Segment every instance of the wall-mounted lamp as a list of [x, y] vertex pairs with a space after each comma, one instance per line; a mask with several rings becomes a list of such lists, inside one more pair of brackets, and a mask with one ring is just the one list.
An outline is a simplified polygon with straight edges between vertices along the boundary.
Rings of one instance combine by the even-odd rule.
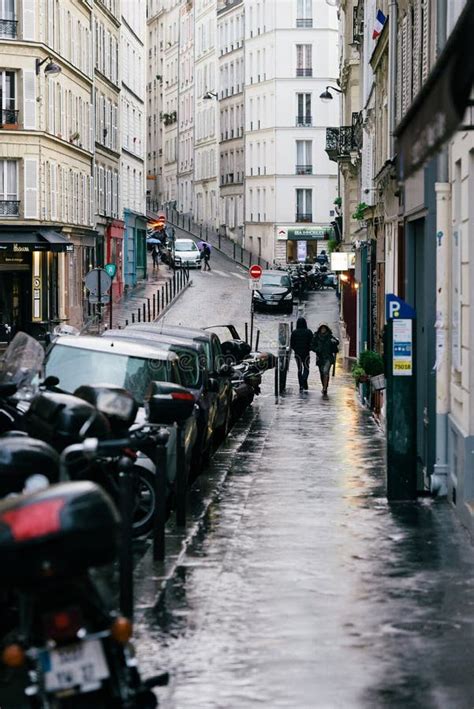
[[342, 89], [336, 87], [330, 86], [326, 86], [326, 88], [324, 92], [320, 94], [320, 99], [324, 102], [328, 102], [334, 99], [333, 98], [333, 97], [329, 90], [333, 90], [339, 93], [342, 93]]
[[206, 100], [213, 99], [217, 99], [218, 95], [216, 92], [208, 91], [203, 95], [203, 99]]
[[46, 62], [48, 62], [45, 67], [44, 72], [46, 76], [52, 76], [61, 73], [62, 69], [58, 64], [52, 61], [51, 57], [49, 56], [42, 60], [37, 57], [35, 66], [36, 70], [36, 75], [39, 75], [41, 66]]

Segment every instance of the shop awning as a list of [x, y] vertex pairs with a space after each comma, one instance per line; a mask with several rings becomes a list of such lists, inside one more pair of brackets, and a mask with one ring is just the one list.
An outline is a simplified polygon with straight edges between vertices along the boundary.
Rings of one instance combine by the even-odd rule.
[[3, 226], [0, 229], [0, 251], [5, 251], [15, 253], [22, 253], [38, 251], [67, 252], [74, 252], [74, 244], [53, 229], [32, 228], [28, 229], [23, 227], [16, 229], [11, 227]]
[[[474, 53], [472, 45], [474, 34], [474, 0], [468, 0], [444, 48], [424, 85], [404, 118], [395, 130], [398, 143], [398, 171], [400, 180], [404, 180], [416, 171], [446, 143], [459, 128], [470, 102], [471, 92], [474, 82]], [[470, 130], [474, 129], [474, 125], [462, 126]]]

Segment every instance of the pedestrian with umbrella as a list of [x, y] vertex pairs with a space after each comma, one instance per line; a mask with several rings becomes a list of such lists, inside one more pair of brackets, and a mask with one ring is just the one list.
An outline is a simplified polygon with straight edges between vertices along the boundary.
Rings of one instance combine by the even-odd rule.
[[311, 349], [316, 353], [316, 363], [319, 369], [322, 386], [322, 392], [323, 398], [327, 398], [327, 392], [329, 383], [331, 367], [333, 368], [333, 377], [334, 375], [336, 355], [339, 350], [339, 340], [333, 334], [327, 323], [321, 323], [318, 328], [313, 337], [311, 345]]
[[198, 247], [201, 253], [202, 258], [204, 263], [204, 271], [208, 270], [209, 271], [211, 270], [209, 262], [211, 254], [211, 246], [208, 242], [204, 241], [198, 242]]

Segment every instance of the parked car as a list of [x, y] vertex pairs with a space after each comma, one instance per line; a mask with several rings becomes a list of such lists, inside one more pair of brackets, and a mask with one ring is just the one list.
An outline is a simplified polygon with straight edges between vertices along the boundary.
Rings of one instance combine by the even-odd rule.
[[102, 336], [116, 340], [127, 340], [133, 342], [142, 342], [165, 351], [173, 352], [178, 356], [180, 373], [183, 385], [194, 393], [199, 410], [198, 423], [198, 432], [193, 459], [193, 469], [198, 472], [202, 463], [206, 461], [211, 453], [213, 438], [216, 428], [218, 404], [216, 394], [219, 389], [219, 383], [210, 373], [207, 364], [205, 349], [202, 343], [190, 341], [185, 339], [158, 333], [156, 326], [146, 323], [142, 323], [119, 330], [109, 330], [104, 332]]
[[[232, 402], [232, 388], [230, 378], [232, 371], [230, 367], [225, 364], [220, 341], [216, 334], [199, 329], [177, 326], [169, 326], [161, 321], [155, 325], [150, 325], [157, 333], [202, 344], [204, 348], [208, 370], [211, 377], [216, 379], [218, 383], [218, 390], [215, 394], [217, 401], [217, 406], [215, 430], [217, 439], [223, 439], [229, 429], [232, 418], [231, 406]], [[140, 328], [140, 324], [129, 325], [130, 330]]]
[[[45, 375], [58, 377], [60, 390], [71, 394], [84, 385], [107, 385], [124, 388], [132, 394], [139, 406], [135, 424], [142, 424], [146, 419], [146, 402], [155, 382], [165, 382], [182, 385], [178, 356], [172, 352], [142, 343], [136, 343], [88, 336], [70, 337], [65, 336], [57, 339], [48, 350], [45, 361]], [[193, 451], [197, 436], [197, 409], [195, 414], [186, 421], [184, 432], [184, 441], [186, 469], [190, 470]], [[168, 447], [168, 477], [171, 484], [176, 476], [176, 432], [174, 426], [169, 426], [170, 436]], [[154, 462], [147, 457], [143, 457], [136, 460], [154, 473]]]
[[189, 239], [176, 239], [174, 245], [174, 257], [175, 267], [201, 268], [201, 253], [193, 240]]
[[253, 306], [255, 311], [262, 310], [280, 311], [291, 314], [293, 310], [293, 296], [292, 283], [289, 275], [276, 270], [266, 270], [262, 272], [260, 289], [253, 291]]

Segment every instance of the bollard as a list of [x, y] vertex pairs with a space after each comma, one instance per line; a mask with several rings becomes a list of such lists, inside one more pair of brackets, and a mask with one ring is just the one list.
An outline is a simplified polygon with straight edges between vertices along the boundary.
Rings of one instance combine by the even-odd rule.
[[135, 315], [133, 312], [131, 316], [132, 320], [132, 324], [136, 323], [135, 322]]
[[137, 310], [138, 320], [138, 322], [141, 322], [141, 311], [139, 307]]
[[243, 246], [239, 247], [241, 248], [241, 258], [240, 260], [243, 265], [243, 252], [244, 254]]
[[176, 273], [175, 271], [173, 275], [172, 285], [173, 299], [176, 295]]
[[161, 302], [162, 304], [161, 309], [162, 311], [165, 307], [165, 297], [164, 286], [162, 286], [161, 289]]
[[233, 242], [233, 259], [235, 262], [236, 258], [236, 244], [237, 243]]
[[133, 619], [133, 557], [132, 536], [133, 514], [133, 480], [131, 469], [126, 468], [119, 473], [120, 504], [121, 524], [121, 538], [119, 563], [120, 577], [120, 609], [123, 615], [129, 619]]
[[258, 351], [260, 335], [260, 330], [257, 330], [256, 335], [255, 351]]
[[163, 561], [165, 557], [165, 528], [167, 509], [166, 499], [167, 487], [167, 445], [169, 437], [169, 432], [165, 429], [161, 429], [157, 437], [157, 443], [155, 459], [156, 470], [155, 481], [155, 491], [156, 501], [153, 534], [153, 557], [155, 561]]
[[168, 305], [169, 301], [169, 282], [167, 281], [165, 285], [166, 295], [166, 305]]
[[127, 318], [125, 321], [125, 327], [128, 327], [129, 323], [129, 321]]
[[219, 230], [218, 235], [218, 248], [221, 249], [221, 234]]
[[153, 320], [155, 320], [156, 316], [156, 296], [157, 295], [153, 294], [152, 299], [152, 308]]
[[146, 322], [146, 304], [144, 303], [142, 304], [143, 318], [143, 322]]
[[246, 321], [244, 325], [245, 327], [245, 342], [248, 343], [248, 324]]
[[186, 505], [187, 483], [187, 475], [185, 458], [184, 437], [184, 432], [182, 424], [177, 424], [176, 429], [177, 434], [176, 437], [176, 483], [176, 523], [178, 527], [186, 527]]
[[148, 322], [152, 321], [151, 320], [150, 300], [150, 299], [151, 298], [147, 298], [147, 314]]

